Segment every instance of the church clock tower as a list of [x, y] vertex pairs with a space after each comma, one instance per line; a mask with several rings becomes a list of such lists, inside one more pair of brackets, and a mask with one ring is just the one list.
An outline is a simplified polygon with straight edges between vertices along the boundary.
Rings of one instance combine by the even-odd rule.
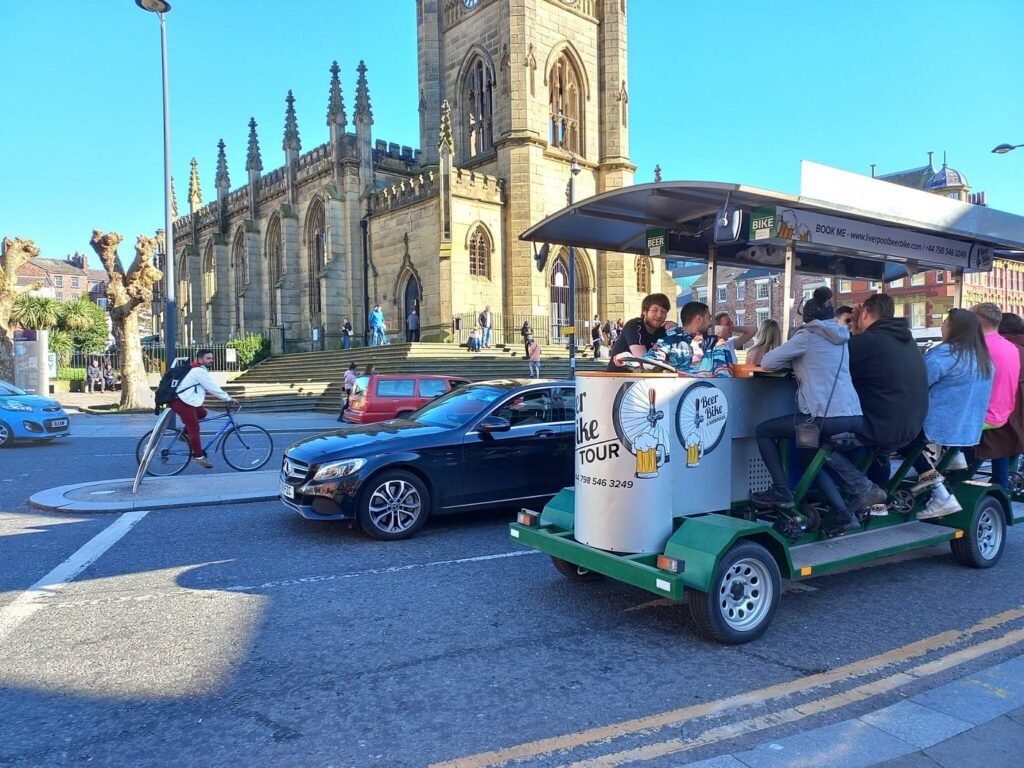
[[[542, 272], [537, 270], [531, 245], [517, 239], [526, 228], [566, 205], [571, 162], [574, 157], [582, 170], [575, 183], [576, 199], [631, 184], [635, 168], [629, 160], [626, 0], [417, 0], [421, 160], [430, 166], [437, 163], [437, 134], [443, 100], [450, 103], [456, 167], [495, 176], [504, 180], [503, 232], [495, 234], [495, 269], [500, 269], [504, 313], [550, 316], [554, 326], [565, 324], [568, 293], [564, 278], [566, 253], [554, 247]], [[577, 319], [589, 319], [595, 312], [607, 317], [628, 317], [638, 309], [639, 263], [634, 257], [577, 249]]]

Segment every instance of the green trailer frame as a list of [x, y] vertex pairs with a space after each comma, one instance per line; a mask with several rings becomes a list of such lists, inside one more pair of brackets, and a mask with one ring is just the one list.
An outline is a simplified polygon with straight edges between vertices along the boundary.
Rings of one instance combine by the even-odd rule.
[[[961, 304], [963, 272], [989, 268], [993, 253], [1004, 259], [1024, 260], [1024, 218], [996, 211], [960, 209], [925, 194], [815, 166], [814, 199], [733, 185], [697, 182], [675, 182], [640, 185], [597, 195], [551, 216], [521, 235], [527, 241], [707, 262], [710, 309], [714, 311], [717, 264], [764, 267], [766, 258], [775, 258], [784, 275], [785, 296], [790, 296], [795, 269], [861, 279], [891, 280], [927, 267], [953, 270], [956, 305]], [[661, 553], [619, 554], [584, 545], [574, 539], [575, 490], [565, 488], [538, 514], [525, 509], [509, 530], [514, 541], [550, 555], [559, 571], [574, 581], [587, 581], [606, 576], [676, 601], [686, 598], [698, 628], [709, 638], [733, 644], [753, 640], [767, 629], [781, 594], [781, 579], [803, 579], [947, 541], [957, 561], [980, 569], [996, 565], [1004, 549], [1007, 527], [1023, 520], [1003, 489], [975, 480], [971, 470], [947, 476], [963, 511], [936, 519], [917, 520], [923, 500], [912, 495], [907, 475], [914, 457], [908, 457], [889, 485], [889, 514], [861, 519], [861, 529], [843, 536], [827, 536], [816, 516], [811, 487], [832, 446], [819, 449], [795, 489], [799, 512], [769, 515], [738, 499], [730, 508], [677, 518]], [[920, 254], [865, 250], [864, 240], [853, 246], [826, 239], [815, 243], [779, 229], [772, 206], [786, 206], [818, 221], [838, 216], [856, 226], [896, 229], [912, 238], [949, 238], [957, 248], [932, 248], [921, 239]], [[791, 302], [783, 301], [783, 328], [788, 332]], [[853, 191], [844, 197], [847, 182]]]

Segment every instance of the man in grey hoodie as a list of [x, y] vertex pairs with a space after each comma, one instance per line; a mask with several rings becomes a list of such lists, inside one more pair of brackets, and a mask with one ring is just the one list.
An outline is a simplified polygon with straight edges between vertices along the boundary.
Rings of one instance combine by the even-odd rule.
[[[761, 456], [773, 480], [772, 488], [750, 496], [755, 505], [791, 507], [795, 501], [788, 484], [777, 441], [794, 437], [798, 420], [818, 421], [823, 438], [846, 432], [859, 433], [863, 430], [863, 418], [859, 399], [850, 377], [848, 348], [850, 329], [835, 322], [830, 289], [822, 287], [805, 304], [802, 312], [805, 323], [786, 343], [766, 353], [760, 365], [768, 371], [791, 367], [797, 380], [799, 413], [768, 420], [758, 425], [755, 434]], [[842, 484], [852, 495], [849, 505], [844, 502], [831, 478], [823, 471], [819, 477], [819, 486], [834, 510], [833, 529], [855, 528], [859, 523], [853, 513], [869, 504], [884, 503], [886, 493], [865, 477], [848, 459], [834, 451], [825, 466], [841, 480]]]

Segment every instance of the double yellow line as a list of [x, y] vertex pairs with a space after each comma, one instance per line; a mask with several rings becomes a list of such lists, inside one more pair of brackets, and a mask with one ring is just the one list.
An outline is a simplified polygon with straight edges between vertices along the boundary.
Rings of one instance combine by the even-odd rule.
[[[598, 742], [677, 725], [752, 705], [763, 705], [774, 700], [861, 678], [942, 649], [948, 649], [981, 634], [1024, 617], [1024, 605], [989, 617], [964, 630], [949, 630], [884, 653], [854, 662], [835, 669], [718, 700], [671, 710], [657, 714], [436, 763], [430, 768], [485, 768], [575, 749]], [[1024, 629], [1016, 629], [966, 648], [949, 652], [942, 657], [838, 693], [812, 700], [798, 706], [709, 729], [690, 739], [672, 739], [573, 763], [571, 768], [604, 768], [653, 759], [694, 749], [834, 710], [898, 688], [1024, 641]]]

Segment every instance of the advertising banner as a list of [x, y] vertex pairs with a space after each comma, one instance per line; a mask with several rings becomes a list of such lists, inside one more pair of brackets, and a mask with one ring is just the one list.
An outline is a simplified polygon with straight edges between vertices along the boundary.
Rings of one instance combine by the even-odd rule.
[[950, 269], [961, 268], [967, 271], [986, 271], [991, 269], [992, 253], [990, 248], [973, 245], [962, 241], [797, 209], [783, 207], [756, 208], [752, 211], [749, 241], [754, 242], [773, 240], [804, 242], [854, 250], [920, 262], [932, 266], [942, 266]]
[[666, 230], [662, 228], [653, 228], [646, 231], [646, 255], [650, 257], [660, 257], [665, 254], [667, 241], [666, 234]]

